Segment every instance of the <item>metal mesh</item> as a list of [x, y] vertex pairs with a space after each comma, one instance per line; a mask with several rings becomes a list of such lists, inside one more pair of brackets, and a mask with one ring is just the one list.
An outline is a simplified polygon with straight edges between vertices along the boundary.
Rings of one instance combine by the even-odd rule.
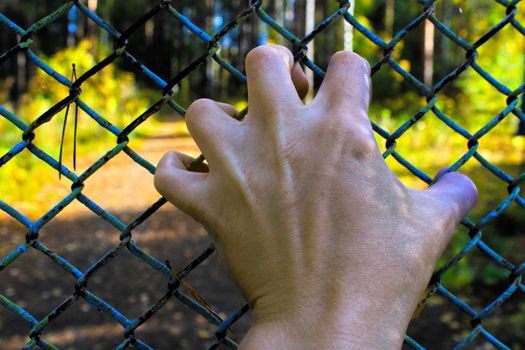
[[[256, 16], [293, 46], [294, 57], [320, 77], [324, 75], [323, 70], [306, 57], [306, 45], [328, 27], [343, 20], [353, 25], [355, 35], [362, 35], [383, 51], [383, 58], [378, 62], [373, 62], [372, 75], [382, 69], [393, 69], [426, 97], [427, 104], [391, 134], [372, 121], [374, 131], [386, 140], [385, 158], [392, 157], [405, 167], [416, 177], [430, 184], [433, 179], [408, 161], [396, 151], [396, 141], [425, 115], [432, 114], [443, 122], [444, 126], [464, 137], [468, 150], [449, 168], [456, 171], [467, 162], [478, 162], [507, 186], [508, 196], [476, 223], [466, 218], [461, 222], [469, 231], [469, 242], [447, 263], [436, 271], [431, 281], [432, 291], [440, 294], [457, 307], [471, 319], [472, 330], [455, 346], [462, 349], [479, 337], [484, 338], [498, 349], [510, 349], [484, 326], [484, 322], [515, 293], [525, 294], [525, 285], [522, 281], [525, 262], [517, 265], [511, 263], [482, 240], [482, 228], [503, 212], [514, 202], [521, 208], [525, 208], [525, 199], [520, 193], [519, 185], [525, 177], [525, 172], [514, 178], [477, 153], [480, 140], [485, 137], [503, 120], [512, 114], [525, 122], [525, 113], [518, 108], [520, 94], [525, 90], [524, 84], [512, 91], [477, 64], [478, 48], [507, 26], [512, 26], [524, 36], [525, 27], [515, 19], [519, 0], [495, 0], [502, 5], [501, 21], [473, 43], [467, 42], [434, 15], [434, 1], [421, 1], [421, 13], [387, 42], [367, 28], [348, 12], [351, 2], [339, 0], [340, 8], [321, 23], [303, 38], [299, 38], [278, 23], [265, 12], [262, 0], [251, 2], [235, 19], [213, 34], [207, 33], [178, 11], [176, 3], [169, 0], [162, 0], [123, 32], [119, 33], [81, 2], [68, 1], [44, 18], [25, 29], [0, 13], [0, 22], [21, 37], [18, 44], [0, 55], [0, 64], [19, 52], [23, 52], [38, 67], [54, 78], [57, 83], [69, 87], [69, 94], [51, 108], [28, 124], [4, 107], [0, 106], [0, 115], [20, 129], [21, 141], [0, 158], [0, 167], [26, 149], [72, 182], [70, 193], [34, 223], [12, 206], [0, 200], [0, 209], [12, 217], [27, 228], [26, 241], [0, 260], [0, 273], [31, 248], [42, 252], [65, 272], [76, 277], [75, 292], [39, 320], [4, 295], [0, 295], [0, 304], [27, 322], [29, 340], [24, 348], [29, 349], [39, 346], [45, 349], [58, 349], [46, 340], [44, 331], [62, 313], [81, 298], [108, 314], [122, 326], [122, 341], [116, 348], [121, 349], [131, 346], [141, 349], [152, 349], [150, 345], [135, 336], [135, 330], [146, 322], [171, 299], [175, 298], [206, 318], [211, 324], [216, 325], [215, 341], [207, 347], [212, 350], [222, 344], [234, 350], [238, 345], [229, 337], [229, 327], [247, 312], [248, 306], [242, 306], [223, 321], [180, 287], [180, 282], [215, 251], [212, 245], [180, 271], [173, 272], [170, 267], [144, 251], [132, 239], [134, 229], [143, 223], [167, 201], [162, 197], [140, 215], [129, 223], [125, 223], [82, 193], [84, 182], [112, 158], [123, 152], [153, 175], [155, 167], [128, 146], [128, 136], [165, 104], [183, 116], [186, 110], [172, 98], [174, 87], [205, 62], [212, 60], [241, 82], [246, 80], [245, 75], [220, 56], [221, 39], [248, 18]], [[66, 15], [72, 6], [76, 6], [80, 15], [86, 16], [114, 38], [116, 49], [108, 56], [83, 74], [73, 83], [49, 66], [32, 51], [33, 35], [60, 17]], [[129, 61], [157, 85], [161, 93], [160, 99], [121, 131], [82, 101], [81, 85], [117, 59]], [[116, 145], [81, 174], [76, 174], [31, 142], [42, 124], [48, 122], [69, 104], [76, 101], [80, 108], [103, 128], [115, 135]], [[48, 248], [39, 238], [39, 230], [75, 199], [120, 231], [120, 242], [86, 270], [82, 271]], [[89, 279], [125, 249], [163, 275], [168, 282], [164, 295], [135, 319], [129, 319], [113, 306], [89, 290], [88, 285]], [[207, 44], [207, 49], [167, 82], [145, 66], [126, 49], [128, 39], [149, 20], [162, 12], [170, 13], [175, 24], [184, 26], [198, 39]], [[406, 70], [393, 57], [393, 53], [399, 43], [426, 19], [430, 20], [439, 32], [465, 51], [465, 60], [433, 86], [427, 86]], [[451, 119], [435, 105], [440, 91], [469, 67], [507, 98], [507, 107], [480, 129], [472, 134]], [[441, 282], [441, 277], [475, 248], [479, 250], [508, 273], [509, 281], [507, 289], [480, 311], [475, 309], [449, 291]], [[416, 340], [406, 336], [405, 344], [414, 349], [424, 349]]]

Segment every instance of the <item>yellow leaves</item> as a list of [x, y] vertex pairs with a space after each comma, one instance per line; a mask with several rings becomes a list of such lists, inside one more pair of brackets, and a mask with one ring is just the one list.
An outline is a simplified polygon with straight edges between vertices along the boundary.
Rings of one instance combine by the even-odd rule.
[[[161, 96], [138, 88], [133, 74], [119, 67], [118, 62], [114, 62], [97, 73], [82, 84], [80, 98], [104, 118], [121, 129], [145, 110], [152, 102], [147, 96]], [[4, 166], [0, 183], [0, 197], [9, 202], [15, 202], [24, 209], [24, 213], [28, 215], [32, 212], [41, 214], [43, 209], [58, 201], [54, 192], [45, 188], [46, 183], [58, 177], [56, 171], [25, 150]], [[36, 69], [29, 83], [27, 92], [21, 97], [15, 114], [28, 123], [32, 122], [69, 94], [69, 88], [40, 69]], [[83, 40], [78, 45], [61, 50], [48, 57], [38, 52], [38, 56], [55, 71], [70, 80], [74, 62], [79, 77], [111, 53], [110, 49], [94, 42]], [[116, 137], [105, 130], [80, 109], [78, 119], [78, 154], [80, 164], [87, 159], [95, 159], [108, 150], [111, 139]], [[36, 129], [34, 143], [54, 158], [58, 158], [61, 131], [65, 110], [62, 110], [49, 121]], [[10, 140], [20, 141], [20, 131], [14, 128], [7, 128], [2, 137], [0, 148], [4, 149], [4, 153], [14, 145]], [[73, 129], [71, 110], [64, 143], [66, 165], [70, 166]], [[138, 129], [142, 131], [148, 127], [146, 123]], [[8, 182], [2, 180], [9, 174]], [[47, 176], [41, 175], [47, 171]]]
[[[103, 68], [103, 69], [83, 83], [81, 87], [82, 91], [80, 98], [93, 109], [119, 127], [123, 127], [126, 122], [143, 112], [148, 107], [148, 100], [143, 92], [136, 88], [136, 83], [133, 75], [119, 68], [116, 62]], [[30, 82], [28, 92], [22, 99], [20, 114], [27, 117], [26, 121], [31, 121], [43, 113], [56, 103], [68, 95], [68, 87], [61, 84], [42, 70], [37, 70]], [[69, 79], [72, 71], [72, 63], [76, 65], [78, 76], [82, 75], [111, 53], [109, 49], [101, 46], [94, 50], [95, 43], [88, 40], [82, 40], [77, 46], [64, 49], [49, 57], [40, 56], [47, 64], [59, 73]]]
[[173, 123], [173, 134], [177, 135], [178, 136], [190, 136], [186, 123], [182, 120], [179, 120]]
[[362, 15], [355, 15], [355, 18], [363, 25], [368, 28], [373, 28], [372, 24], [368, 18]]
[[523, 136], [516, 136], [512, 138], [512, 145], [517, 149], [524, 149], [525, 151], [525, 137]]
[[9, 98], [9, 92], [14, 84], [15, 80], [14, 77], [9, 77], [1, 81], [2, 87], [0, 90], [0, 103], [5, 104], [5, 103]]
[[198, 332], [198, 337], [202, 339], [208, 339], [211, 335], [209, 331], [204, 329], [200, 329]]
[[247, 101], [245, 100], [239, 100], [233, 104], [236, 109], [240, 111], [247, 107], [248, 105]]
[[410, 61], [406, 59], [399, 60], [399, 65], [405, 70], [409, 72], [410, 72], [411, 66], [411, 65]]

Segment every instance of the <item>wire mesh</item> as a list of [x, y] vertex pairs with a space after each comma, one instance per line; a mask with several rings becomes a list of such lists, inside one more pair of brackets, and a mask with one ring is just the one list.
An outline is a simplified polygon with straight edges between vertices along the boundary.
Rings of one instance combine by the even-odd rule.
[[[430, 284], [433, 293], [439, 293], [468, 317], [472, 327], [456, 345], [457, 349], [465, 348], [480, 336], [499, 349], [511, 348], [487, 329], [484, 324], [513, 294], [525, 294], [525, 285], [522, 281], [525, 261], [514, 265], [483, 241], [482, 231], [484, 226], [502, 213], [513, 203], [525, 209], [525, 200], [521, 194], [519, 185], [525, 179], [525, 171], [514, 178], [478, 153], [479, 142], [507, 117], [512, 115], [525, 122], [525, 113], [519, 106], [519, 98], [524, 92], [525, 84], [512, 91], [476, 63], [478, 49], [504, 28], [510, 25], [525, 36], [525, 28], [516, 18], [519, 0], [496, 0], [501, 6], [501, 20], [473, 43], [467, 42], [435, 16], [435, 1], [420, 1], [421, 14], [394, 35], [390, 41], [386, 41], [362, 24], [350, 12], [351, 1], [338, 0], [340, 8], [302, 38], [295, 35], [276, 21], [265, 11], [263, 0], [254, 0], [233, 20], [214, 33], [208, 33], [177, 10], [177, 4], [169, 0], [162, 0], [120, 34], [79, 0], [67, 1], [53, 12], [24, 29], [0, 12], [0, 22], [19, 36], [19, 43], [0, 55], [0, 65], [21, 51], [39, 68], [69, 89], [69, 94], [29, 124], [1, 105], [0, 115], [19, 129], [21, 141], [0, 158], [0, 168], [23, 151], [27, 150], [71, 181], [71, 192], [36, 221], [32, 221], [10, 204], [0, 200], [0, 209], [27, 228], [26, 241], [0, 260], [0, 273], [9, 268], [10, 264], [32, 249], [42, 252], [65, 272], [75, 276], [74, 291], [42, 319], [38, 319], [14, 301], [0, 294], [0, 304], [22, 319], [28, 325], [28, 340], [24, 349], [39, 347], [46, 349], [58, 349], [44, 337], [46, 328], [74, 303], [81, 299], [108, 313], [122, 328], [122, 341], [115, 348], [153, 349], [148, 344], [137, 337], [134, 332], [154, 316], [171, 299], [176, 299], [204, 317], [215, 326], [215, 339], [206, 349], [214, 349], [221, 345], [234, 349], [238, 346], [230, 337], [229, 328], [248, 311], [248, 305], [242, 305], [223, 321], [200, 301], [187, 293], [181, 288], [181, 281], [214, 252], [213, 244], [179, 271], [174, 271], [165, 263], [144, 251], [133, 239], [133, 231], [167, 202], [161, 197], [131, 222], [125, 223], [83, 194], [84, 182], [112, 158], [122, 152], [153, 175], [155, 167], [128, 146], [128, 136], [165, 105], [184, 116], [185, 110], [173, 97], [173, 88], [207, 61], [212, 60], [241, 82], [246, 80], [245, 74], [236, 68], [220, 55], [221, 39], [249, 18], [255, 16], [290, 43], [295, 58], [320, 77], [324, 76], [323, 70], [307, 57], [307, 45], [319, 34], [335, 23], [346, 21], [353, 26], [355, 35], [361, 35], [383, 51], [383, 58], [372, 65], [372, 75], [383, 69], [392, 69], [426, 98], [427, 104], [392, 133], [372, 121], [374, 131], [385, 140], [384, 158], [392, 157], [416, 177], [431, 185], [434, 179], [403, 157], [396, 149], [396, 142], [425, 115], [431, 114], [443, 122], [446, 127], [464, 138], [468, 150], [449, 167], [451, 171], [460, 169], [465, 163], [477, 161], [507, 187], [508, 196], [476, 223], [466, 217], [461, 223], [468, 229], [469, 240], [455, 256], [435, 272]], [[62, 16], [66, 16], [72, 7], [76, 8], [76, 15], [85, 16], [113, 38], [115, 45], [114, 51], [72, 82], [48, 65], [31, 49], [35, 34]], [[132, 64], [158, 87], [161, 94], [156, 102], [121, 130], [111, 123], [82, 100], [82, 84], [117, 60], [124, 60]], [[82, 173], [76, 174], [33, 143], [40, 127], [73, 102], [103, 128], [115, 135], [116, 145]], [[78, 201], [120, 231], [120, 242], [83, 272], [63, 257], [49, 249], [40, 238], [39, 231], [73, 201]], [[134, 319], [129, 319], [114, 306], [88, 289], [89, 279], [125, 249], [157, 271], [168, 281], [164, 295]], [[169, 13], [177, 25], [183, 26], [206, 45], [208, 49], [166, 82], [143, 64], [127, 48], [128, 40], [148, 21], [161, 12]], [[405, 36], [427, 20], [431, 21], [437, 31], [465, 51], [465, 60], [435, 84], [429, 87], [404, 68], [394, 58], [393, 53]], [[481, 77], [506, 97], [506, 107], [475, 133], [471, 133], [450, 118], [436, 106], [440, 91], [468, 68], [472, 68]], [[477, 310], [455, 295], [441, 282], [444, 275], [473, 249], [477, 249], [508, 273], [508, 287], [483, 309]], [[406, 335], [405, 344], [414, 349], [425, 349], [417, 340]]]

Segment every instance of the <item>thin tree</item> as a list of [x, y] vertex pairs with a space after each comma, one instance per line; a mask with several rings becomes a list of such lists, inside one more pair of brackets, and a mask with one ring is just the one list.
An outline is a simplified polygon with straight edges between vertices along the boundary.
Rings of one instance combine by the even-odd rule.
[[[343, 21], [344, 31], [343, 38], [344, 46], [344, 50], [351, 51], [353, 51], [353, 26], [345, 20]], [[348, 9], [349, 13], [353, 16], [355, 12], [355, 0], [351, 0], [350, 3], [350, 8]]]
[[[305, 34], [309, 33], [314, 30], [315, 24], [315, 0], [306, 0], [305, 23]], [[311, 88], [308, 93], [306, 97], [306, 101], [312, 101], [313, 97], [314, 75], [312, 70], [306, 69], [306, 74], [309, 84]], [[308, 43], [307, 48], [308, 48], [307, 55], [308, 58], [313, 61], [314, 59], [314, 51], [315, 49], [313, 40]]]
[[433, 82], [433, 72], [434, 50], [434, 44], [435, 46], [434, 37], [434, 26], [430, 20], [426, 19], [424, 23], [424, 55], [423, 76], [424, 82], [427, 86], [431, 86]]
[[385, 9], [385, 15], [384, 19], [385, 31], [388, 37], [391, 38], [393, 37], [394, 29], [395, 7], [395, 0], [386, 0]]

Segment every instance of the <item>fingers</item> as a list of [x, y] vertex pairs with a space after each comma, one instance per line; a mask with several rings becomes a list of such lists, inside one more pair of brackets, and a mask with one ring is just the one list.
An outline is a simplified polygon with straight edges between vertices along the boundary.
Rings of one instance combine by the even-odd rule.
[[[477, 200], [478, 193], [475, 185], [468, 177], [458, 172], [450, 172], [441, 177], [440, 180], [426, 190], [425, 191], [434, 197], [438, 201], [445, 204], [445, 210], [448, 210], [449, 217], [456, 223], [462, 220], [474, 206]], [[443, 169], [437, 174], [439, 175], [447, 169]]]
[[307, 94], [309, 90], [309, 83], [307, 78], [299, 62], [295, 62], [293, 66], [291, 71], [291, 75], [292, 81], [297, 92], [300, 98], [303, 99]]
[[186, 169], [193, 160], [193, 158], [178, 152], [168, 152], [162, 158], [156, 168], [154, 179], [154, 185], [158, 192], [177, 207], [188, 214], [197, 218], [202, 218], [204, 212], [202, 203], [206, 203], [205, 195], [207, 174], [198, 172], [191, 172]]
[[238, 122], [231, 116], [238, 111], [232, 106], [224, 103], [219, 103], [209, 99], [200, 99], [195, 101], [188, 107], [185, 117], [188, 130], [210, 164], [210, 167], [223, 154], [222, 149], [228, 147], [236, 136], [236, 129]]
[[[277, 108], [292, 105], [302, 105], [302, 102], [294, 84], [292, 77], [302, 93], [304, 89], [304, 81], [300, 73], [294, 66], [293, 56], [289, 50], [281, 46], [259, 46], [250, 51], [247, 56], [245, 64], [247, 77], [248, 93], [248, 98], [250, 109], [257, 112], [266, 112], [273, 111]], [[292, 68], [294, 72], [293, 77], [291, 72]], [[271, 112], [264, 115], [273, 115]]]
[[325, 77], [313, 102], [322, 103], [328, 108], [343, 110], [350, 112], [358, 109], [361, 113], [357, 113], [351, 114], [367, 120], [368, 110], [371, 94], [370, 66], [367, 61], [355, 53], [348, 51], [339, 51], [333, 55], [329, 63]]
[[215, 102], [219, 108], [220, 108], [228, 115], [232, 117], [240, 112], [233, 106], [229, 104], [221, 102]]

